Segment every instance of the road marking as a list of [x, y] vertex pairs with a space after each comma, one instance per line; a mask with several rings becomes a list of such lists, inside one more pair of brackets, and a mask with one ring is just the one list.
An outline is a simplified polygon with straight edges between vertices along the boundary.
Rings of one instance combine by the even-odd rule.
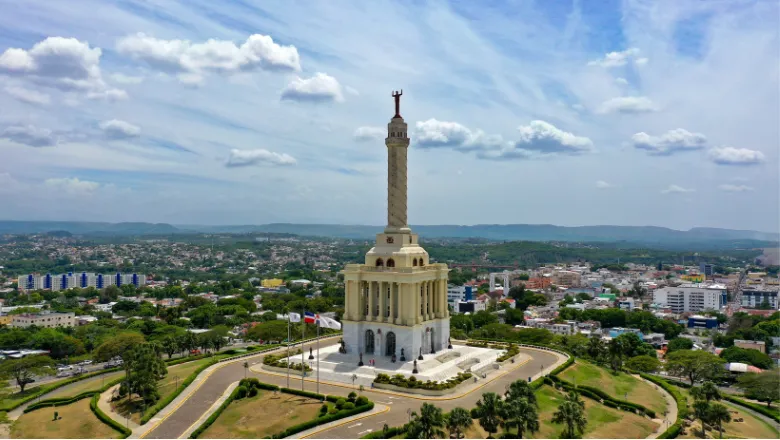
[[358, 423], [354, 425], [348, 427], [348, 429], [351, 429], [357, 427], [362, 426], [362, 423]]
[[364, 431], [358, 433], [358, 435], [362, 435], [370, 433], [374, 430], [372, 429], [368, 429]]

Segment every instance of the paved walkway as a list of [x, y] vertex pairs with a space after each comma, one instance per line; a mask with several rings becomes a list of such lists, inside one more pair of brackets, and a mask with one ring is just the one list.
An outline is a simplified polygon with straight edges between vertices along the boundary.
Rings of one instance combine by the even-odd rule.
[[665, 397], [667, 404], [667, 409], [664, 414], [661, 414], [662, 418], [653, 419], [653, 421], [659, 424], [659, 426], [654, 433], [651, 434], [646, 438], [651, 439], [655, 439], [673, 424], [676, 422], [678, 411], [677, 403], [675, 398], [663, 388], [652, 382], [645, 379], [638, 375], [633, 375], [634, 377], [647, 383], [651, 386], [653, 386]]
[[107, 415], [119, 424], [123, 425], [132, 431], [136, 430], [140, 425], [133, 421], [115, 412], [111, 406], [111, 400], [114, 393], [120, 386], [118, 383], [101, 394], [98, 400], [98, 407]]
[[180, 436], [180, 438], [187, 438], [199, 427], [216, 411], [239, 385], [239, 380], [229, 385], [221, 397], [218, 398], [207, 411]]

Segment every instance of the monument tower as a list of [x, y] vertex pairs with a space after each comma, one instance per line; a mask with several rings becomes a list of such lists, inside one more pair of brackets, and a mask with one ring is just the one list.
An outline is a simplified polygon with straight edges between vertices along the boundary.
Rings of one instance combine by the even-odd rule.
[[449, 313], [447, 305], [447, 293], [448, 269], [446, 264], [430, 264], [428, 254], [418, 243], [418, 235], [413, 233], [407, 223], [407, 152], [410, 141], [407, 132], [407, 125], [400, 114], [401, 91], [392, 93], [395, 103], [395, 113], [388, 125], [388, 133], [385, 143], [388, 153], [387, 225], [383, 232], [376, 235], [375, 246], [367, 252], [364, 264], [348, 264], [343, 271], [345, 287], [345, 311], [342, 319], [345, 348], [350, 355], [384, 356], [410, 362], [418, 357], [447, 348], [449, 336]]

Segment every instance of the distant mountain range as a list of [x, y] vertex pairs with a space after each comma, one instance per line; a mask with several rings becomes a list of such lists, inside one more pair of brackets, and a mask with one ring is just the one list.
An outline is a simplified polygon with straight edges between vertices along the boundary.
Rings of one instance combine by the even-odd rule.
[[[589, 226], [571, 227], [548, 225], [511, 224], [507, 225], [473, 225], [469, 226], [447, 225], [429, 225], [411, 226], [414, 231], [427, 238], [480, 238], [502, 241], [557, 241], [580, 242], [626, 242], [650, 245], [675, 246], [730, 241], [745, 242], [745, 247], [776, 245], [780, 240], [780, 233], [714, 228], [694, 228], [684, 231], [652, 226]], [[356, 239], [370, 239], [383, 230], [381, 226], [315, 224], [297, 224], [279, 223], [260, 225], [229, 225], [219, 226], [197, 225], [174, 225], [163, 223], [146, 223], [140, 222], [122, 223], [37, 221], [0, 221], [0, 234], [27, 234], [65, 231], [78, 235], [120, 236], [125, 235], [161, 235], [203, 233], [286, 233], [304, 236], [317, 236]]]

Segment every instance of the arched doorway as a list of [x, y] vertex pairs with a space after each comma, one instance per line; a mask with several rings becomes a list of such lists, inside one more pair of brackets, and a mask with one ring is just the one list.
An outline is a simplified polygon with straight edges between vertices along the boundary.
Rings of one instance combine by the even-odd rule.
[[365, 353], [368, 354], [373, 354], [375, 350], [375, 343], [374, 334], [372, 330], [366, 330], [365, 335]]
[[396, 348], [396, 337], [394, 333], [395, 332], [388, 332], [386, 338], [386, 351], [385, 355], [387, 356], [391, 356], [395, 354]]

